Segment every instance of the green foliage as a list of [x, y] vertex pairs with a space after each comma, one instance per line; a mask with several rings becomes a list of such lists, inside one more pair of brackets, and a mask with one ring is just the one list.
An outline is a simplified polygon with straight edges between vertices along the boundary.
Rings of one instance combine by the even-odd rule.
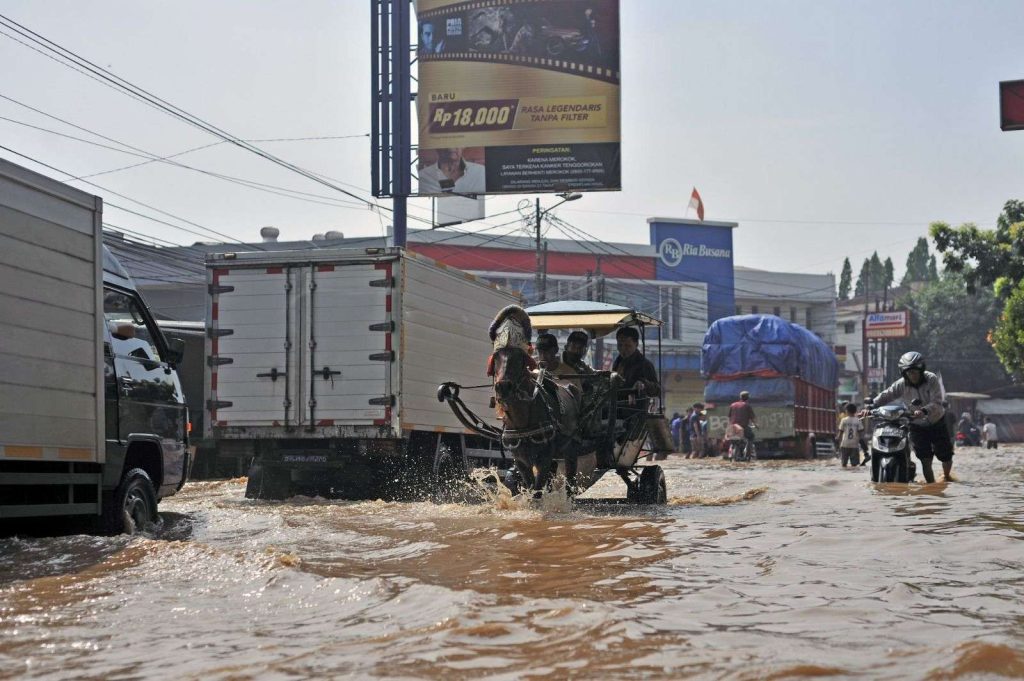
[[1020, 282], [1007, 293], [1001, 317], [996, 328], [991, 335], [991, 342], [995, 351], [1007, 369], [1019, 376], [1024, 372], [1024, 282]]
[[[989, 341], [990, 330], [996, 325], [999, 317], [999, 303], [988, 289], [970, 294], [962, 277], [953, 273], [927, 284], [924, 288], [910, 295], [902, 304], [911, 310], [912, 337], [898, 343], [898, 354], [912, 349], [924, 353], [930, 370], [941, 372], [947, 390], [982, 391], [1006, 384], [1009, 378], [1000, 364], [1000, 360]], [[1024, 294], [1021, 295], [1022, 319], [1024, 319]]]
[[852, 267], [848, 257], [844, 259], [844, 261], [840, 277], [839, 290], [839, 299], [844, 301], [849, 299], [852, 285]]
[[884, 272], [883, 284], [885, 289], [891, 288], [894, 281], [894, 266], [891, 257], [887, 257], [883, 264]]
[[905, 286], [913, 282], [927, 281], [934, 280], [930, 277], [929, 268], [929, 248], [927, 238], [921, 236], [907, 258], [906, 269], [903, 279], [900, 284]]
[[891, 260], [887, 259], [888, 265], [888, 270], [875, 251], [871, 257], [866, 259], [862, 265], [855, 288], [855, 295], [859, 297], [866, 294], [882, 296], [883, 292], [892, 284], [892, 265]]
[[968, 292], [983, 290], [991, 291], [1003, 305], [1003, 310], [990, 339], [1005, 368], [1018, 377], [1024, 377], [1024, 357], [1020, 348], [1024, 335], [1024, 292], [1021, 287], [1024, 280], [1024, 201], [1010, 200], [1005, 203], [994, 230], [983, 230], [970, 223], [955, 228], [943, 222], [932, 223], [930, 231], [938, 249], [943, 255], [943, 263], [947, 272], [961, 274]]

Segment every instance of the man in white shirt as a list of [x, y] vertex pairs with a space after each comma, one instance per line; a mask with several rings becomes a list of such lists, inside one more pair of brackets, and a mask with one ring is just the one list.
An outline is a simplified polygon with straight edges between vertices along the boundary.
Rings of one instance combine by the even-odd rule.
[[983, 433], [983, 438], [986, 444], [986, 449], [998, 449], [998, 441], [996, 425], [987, 416], [983, 418], [983, 425], [982, 429]]
[[484, 165], [464, 160], [462, 148], [434, 149], [437, 156], [437, 163], [419, 169], [419, 194], [423, 195], [452, 193], [458, 195], [471, 195], [484, 193], [486, 189], [486, 177]]

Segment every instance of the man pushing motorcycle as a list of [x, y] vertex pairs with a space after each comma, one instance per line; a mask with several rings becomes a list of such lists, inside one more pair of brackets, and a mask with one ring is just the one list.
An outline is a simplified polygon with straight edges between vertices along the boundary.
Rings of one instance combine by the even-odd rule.
[[935, 481], [932, 465], [933, 458], [938, 458], [942, 464], [945, 481], [951, 480], [953, 446], [944, 418], [945, 410], [943, 403], [945, 396], [941, 381], [937, 375], [926, 370], [925, 358], [920, 352], [906, 352], [897, 363], [902, 377], [874, 398], [873, 405], [879, 407], [901, 399], [906, 404], [916, 406], [910, 428], [910, 439], [915, 454], [921, 463], [925, 480], [930, 483]]

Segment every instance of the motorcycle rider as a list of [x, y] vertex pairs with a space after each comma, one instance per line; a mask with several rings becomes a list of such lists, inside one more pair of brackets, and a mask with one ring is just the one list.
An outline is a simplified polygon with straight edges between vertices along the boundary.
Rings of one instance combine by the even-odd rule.
[[947, 481], [951, 479], [953, 448], [944, 417], [945, 411], [942, 403], [945, 399], [942, 383], [937, 375], [926, 370], [925, 357], [920, 352], [910, 351], [901, 356], [897, 364], [902, 377], [874, 398], [874, 406], [879, 407], [901, 399], [910, 407], [914, 400], [921, 401], [912, 414], [913, 420], [910, 426], [910, 439], [915, 454], [921, 463], [925, 480], [930, 483], [935, 481], [931, 459], [938, 458], [942, 464], [944, 476]]

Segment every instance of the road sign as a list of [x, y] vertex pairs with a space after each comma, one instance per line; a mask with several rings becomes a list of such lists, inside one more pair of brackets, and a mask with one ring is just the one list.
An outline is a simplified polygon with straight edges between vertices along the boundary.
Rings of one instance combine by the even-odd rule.
[[867, 371], [867, 377], [869, 382], [882, 382], [884, 378], [884, 373], [882, 367], [869, 367]]
[[906, 338], [910, 336], [910, 318], [909, 311], [902, 310], [898, 311], [868, 313], [865, 321], [865, 331], [867, 339], [893, 339]]

